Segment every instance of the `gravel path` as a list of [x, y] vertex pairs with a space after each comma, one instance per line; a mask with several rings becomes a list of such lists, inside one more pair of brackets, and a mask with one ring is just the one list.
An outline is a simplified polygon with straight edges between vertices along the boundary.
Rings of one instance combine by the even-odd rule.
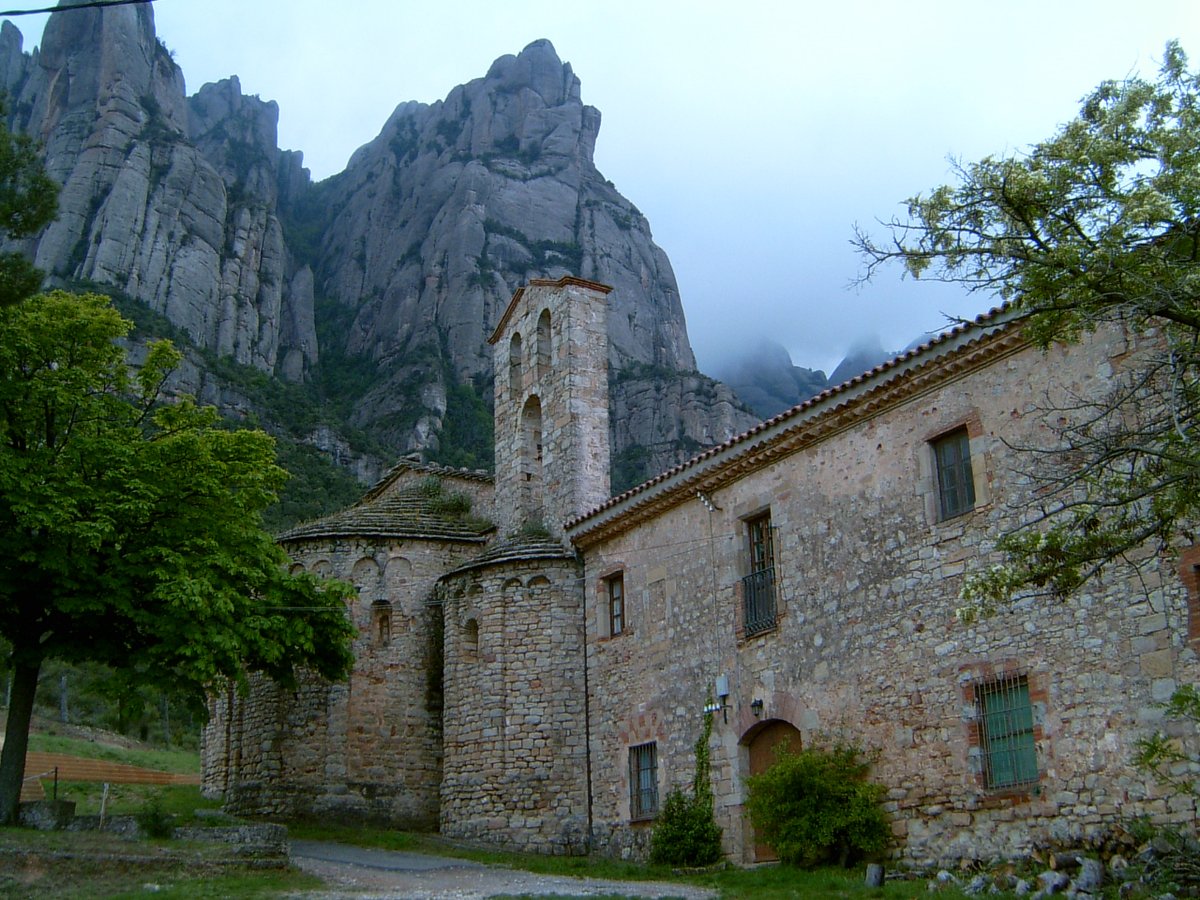
[[489, 866], [470, 861], [412, 853], [374, 850], [323, 842], [292, 840], [291, 858], [294, 865], [325, 880], [330, 887], [325, 891], [304, 896], [311, 898], [381, 898], [479, 900], [501, 896], [579, 897], [614, 896], [637, 898], [682, 898], [686, 900], [707, 900], [716, 896], [714, 892], [690, 886], [658, 882], [631, 882], [544, 875]]

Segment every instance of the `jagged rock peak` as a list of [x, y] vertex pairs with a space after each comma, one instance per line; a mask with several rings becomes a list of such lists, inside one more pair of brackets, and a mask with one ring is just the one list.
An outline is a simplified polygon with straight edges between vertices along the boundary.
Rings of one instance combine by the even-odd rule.
[[569, 100], [580, 101], [580, 80], [575, 76], [569, 63], [562, 63], [549, 39], [539, 39], [527, 45], [518, 56], [506, 55], [497, 59], [490, 68], [486, 76], [487, 80], [499, 82], [502, 87], [510, 89], [530, 88], [544, 100], [547, 106], [557, 106]]
[[[28, 248], [39, 266], [57, 283], [88, 281], [114, 287], [160, 312], [201, 346], [261, 369], [298, 380], [316, 359], [316, 339], [310, 328], [312, 296], [291, 293], [290, 286], [305, 287], [291, 263], [276, 210], [281, 158], [276, 139], [277, 106], [243, 95], [236, 77], [206, 87], [189, 102], [182, 73], [156, 35], [152, 7], [147, 4], [79, 10], [50, 16], [37, 54], [25, 56], [11, 34], [0, 37], [0, 69], [13, 102], [13, 125], [42, 140], [47, 172], [61, 184], [59, 217]], [[290, 159], [286, 187], [296, 179]]]
[[[93, 8], [72, 11], [69, 15], [51, 15], [43, 33], [37, 65], [48, 80], [42, 139], [46, 139], [63, 114], [92, 105], [98, 112], [123, 114], [139, 122], [146, 97], [153, 98], [168, 124], [181, 133], [185, 125], [183, 103], [185, 92], [183, 73], [156, 37], [152, 4], [138, 4], [101, 10]], [[60, 0], [59, 7], [73, 6], [70, 0]], [[44, 110], [34, 107], [35, 119]]]

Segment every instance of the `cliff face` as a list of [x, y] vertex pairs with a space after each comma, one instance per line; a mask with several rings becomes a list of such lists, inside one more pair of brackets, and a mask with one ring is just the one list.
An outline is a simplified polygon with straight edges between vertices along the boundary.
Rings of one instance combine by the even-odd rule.
[[[453, 89], [443, 102], [400, 104], [375, 140], [358, 150], [343, 173], [312, 185], [299, 154], [278, 150], [276, 104], [243, 94], [235, 77], [186, 95], [182, 73], [155, 35], [152, 8], [138, 5], [52, 15], [38, 52], [23, 54], [20, 33], [7, 23], [0, 32], [0, 77], [13, 100], [9, 121], [43, 141], [48, 171], [63, 185], [59, 219], [28, 246], [38, 265], [59, 282], [107, 285], [160, 313], [203, 351], [312, 388], [316, 403], [333, 394], [340, 413], [386, 457], [421, 450], [437, 458], [481, 420], [478, 406], [490, 402], [491, 352], [485, 341], [515, 289], [531, 278], [572, 274], [611, 285], [610, 364], [615, 377], [636, 370], [644, 388], [627, 393], [616, 416], [616, 454], [636, 447], [646, 475], [668, 466], [696, 447], [724, 439], [752, 422], [726, 388], [696, 375], [675, 278], [645, 219], [596, 169], [592, 159], [601, 114], [581, 101], [580, 82], [545, 40], [496, 61], [485, 77]], [[229, 394], [200, 371], [190, 378], [218, 398]], [[322, 425], [325, 444], [331, 440], [327, 415]]]
[[[595, 169], [593, 155], [601, 114], [581, 101], [579, 80], [547, 41], [536, 41], [517, 55], [497, 59], [485, 77], [453, 89], [445, 100], [430, 105], [407, 103], [399, 105], [377, 138], [354, 154], [345, 172], [325, 187], [324, 203], [334, 211], [316, 254], [317, 291], [354, 311], [343, 351], [376, 359], [382, 379], [356, 411], [358, 425], [395, 420], [401, 399], [419, 399], [425, 406], [418, 432], [434, 431], [448, 387], [427, 374], [440, 360], [461, 378], [490, 379], [492, 357], [485, 340], [516, 288], [531, 278], [573, 274], [610, 285], [610, 365], [617, 374], [636, 364], [651, 367], [676, 386], [653, 399], [677, 398], [685, 382], [674, 374], [695, 372], [677, 285], [668, 259], [652, 241], [647, 220]], [[647, 423], [670, 409], [633, 406], [616, 434], [618, 451], [634, 443], [653, 448], [651, 466], [673, 464], [689, 441], [702, 442], [702, 431], [723, 439], [749, 423], [723, 387], [714, 387], [714, 403], [683, 390], [685, 405], [703, 407], [711, 418], [700, 430], [669, 441]]]
[[189, 101], [185, 96], [183, 75], [155, 35], [152, 10], [148, 5], [82, 10], [51, 16], [38, 54], [23, 56], [19, 32], [6, 22], [0, 35], [0, 66], [12, 103], [13, 126], [37, 136], [44, 146], [47, 171], [62, 184], [59, 217], [31, 247], [37, 264], [55, 279], [112, 286], [150, 306], [186, 332], [198, 346], [295, 380], [317, 359], [310, 289], [290, 271], [281, 226], [276, 215], [280, 154], [276, 146], [277, 107], [241, 95], [236, 79], [205, 87]]

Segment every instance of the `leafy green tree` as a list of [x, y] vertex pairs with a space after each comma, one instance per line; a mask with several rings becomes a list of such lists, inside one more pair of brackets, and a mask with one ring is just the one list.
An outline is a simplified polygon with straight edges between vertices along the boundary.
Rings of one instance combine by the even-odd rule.
[[1009, 562], [969, 582], [968, 597], [985, 606], [1024, 590], [1064, 595], [1114, 562], [1154, 558], [1147, 548], [1167, 549], [1200, 513], [1200, 83], [1178, 43], [1170, 43], [1156, 82], [1137, 78], [1103, 83], [1083, 101], [1077, 117], [1022, 155], [989, 158], [957, 168], [957, 181], [907, 201], [907, 217], [888, 222], [890, 234], [881, 241], [858, 229], [855, 242], [865, 258], [867, 279], [884, 263], [901, 262], [910, 276], [957, 283], [1007, 300], [1031, 340], [1043, 347], [1076, 340], [1097, 328], [1115, 328], [1146, 337], [1107, 397], [1095, 403], [1064, 403], [1058, 446], [1047, 448], [1028, 466], [1044, 489], [1040, 506], [1027, 524], [998, 540]]
[[344, 677], [349, 668], [351, 627], [344, 613], [345, 586], [287, 574], [283, 553], [261, 526], [261, 514], [287, 475], [275, 465], [272, 440], [262, 432], [221, 428], [215, 412], [185, 398], [163, 403], [163, 384], [179, 357], [167, 341], [152, 345], [134, 376], [119, 343], [130, 327], [102, 296], [52, 292], [0, 309], [0, 634], [11, 646], [12, 683], [5, 742], [0, 758], [0, 823], [14, 820], [23, 772], [29, 722], [39, 670], [45, 660], [92, 661], [115, 667], [131, 684], [154, 682], [199, 706], [208, 688], [258, 671], [287, 684], [301, 666], [332, 680]]
[[[35, 144], [29, 136], [13, 134], [1, 121], [8, 110], [0, 99], [0, 237], [15, 240], [31, 237], [55, 218], [57, 211], [58, 186], [46, 173]], [[0, 253], [0, 307], [21, 301], [39, 289], [43, 276], [24, 255], [16, 252]]]

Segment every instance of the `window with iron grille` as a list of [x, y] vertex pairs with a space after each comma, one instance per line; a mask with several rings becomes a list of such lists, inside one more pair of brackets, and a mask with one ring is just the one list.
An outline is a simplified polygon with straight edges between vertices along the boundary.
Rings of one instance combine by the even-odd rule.
[[1038, 772], [1033, 711], [1027, 677], [1015, 675], [976, 685], [975, 690], [976, 709], [982, 755], [984, 779], [987, 787], [997, 789], [1022, 786], [1038, 782]]
[[939, 518], [944, 520], [963, 514], [974, 508], [975, 497], [969, 438], [966, 428], [959, 428], [932, 441], [938, 485]]
[[743, 603], [744, 633], [749, 636], [773, 629], [777, 622], [777, 611], [772, 531], [770, 513], [746, 520], [749, 549], [749, 574], [743, 578]]
[[632, 820], [641, 820], [653, 818], [658, 812], [658, 801], [656, 743], [650, 742], [629, 748], [630, 811]]
[[623, 584], [623, 573], [618, 573], [605, 579], [609, 613], [610, 636], [617, 636], [625, 630], [625, 614]]

